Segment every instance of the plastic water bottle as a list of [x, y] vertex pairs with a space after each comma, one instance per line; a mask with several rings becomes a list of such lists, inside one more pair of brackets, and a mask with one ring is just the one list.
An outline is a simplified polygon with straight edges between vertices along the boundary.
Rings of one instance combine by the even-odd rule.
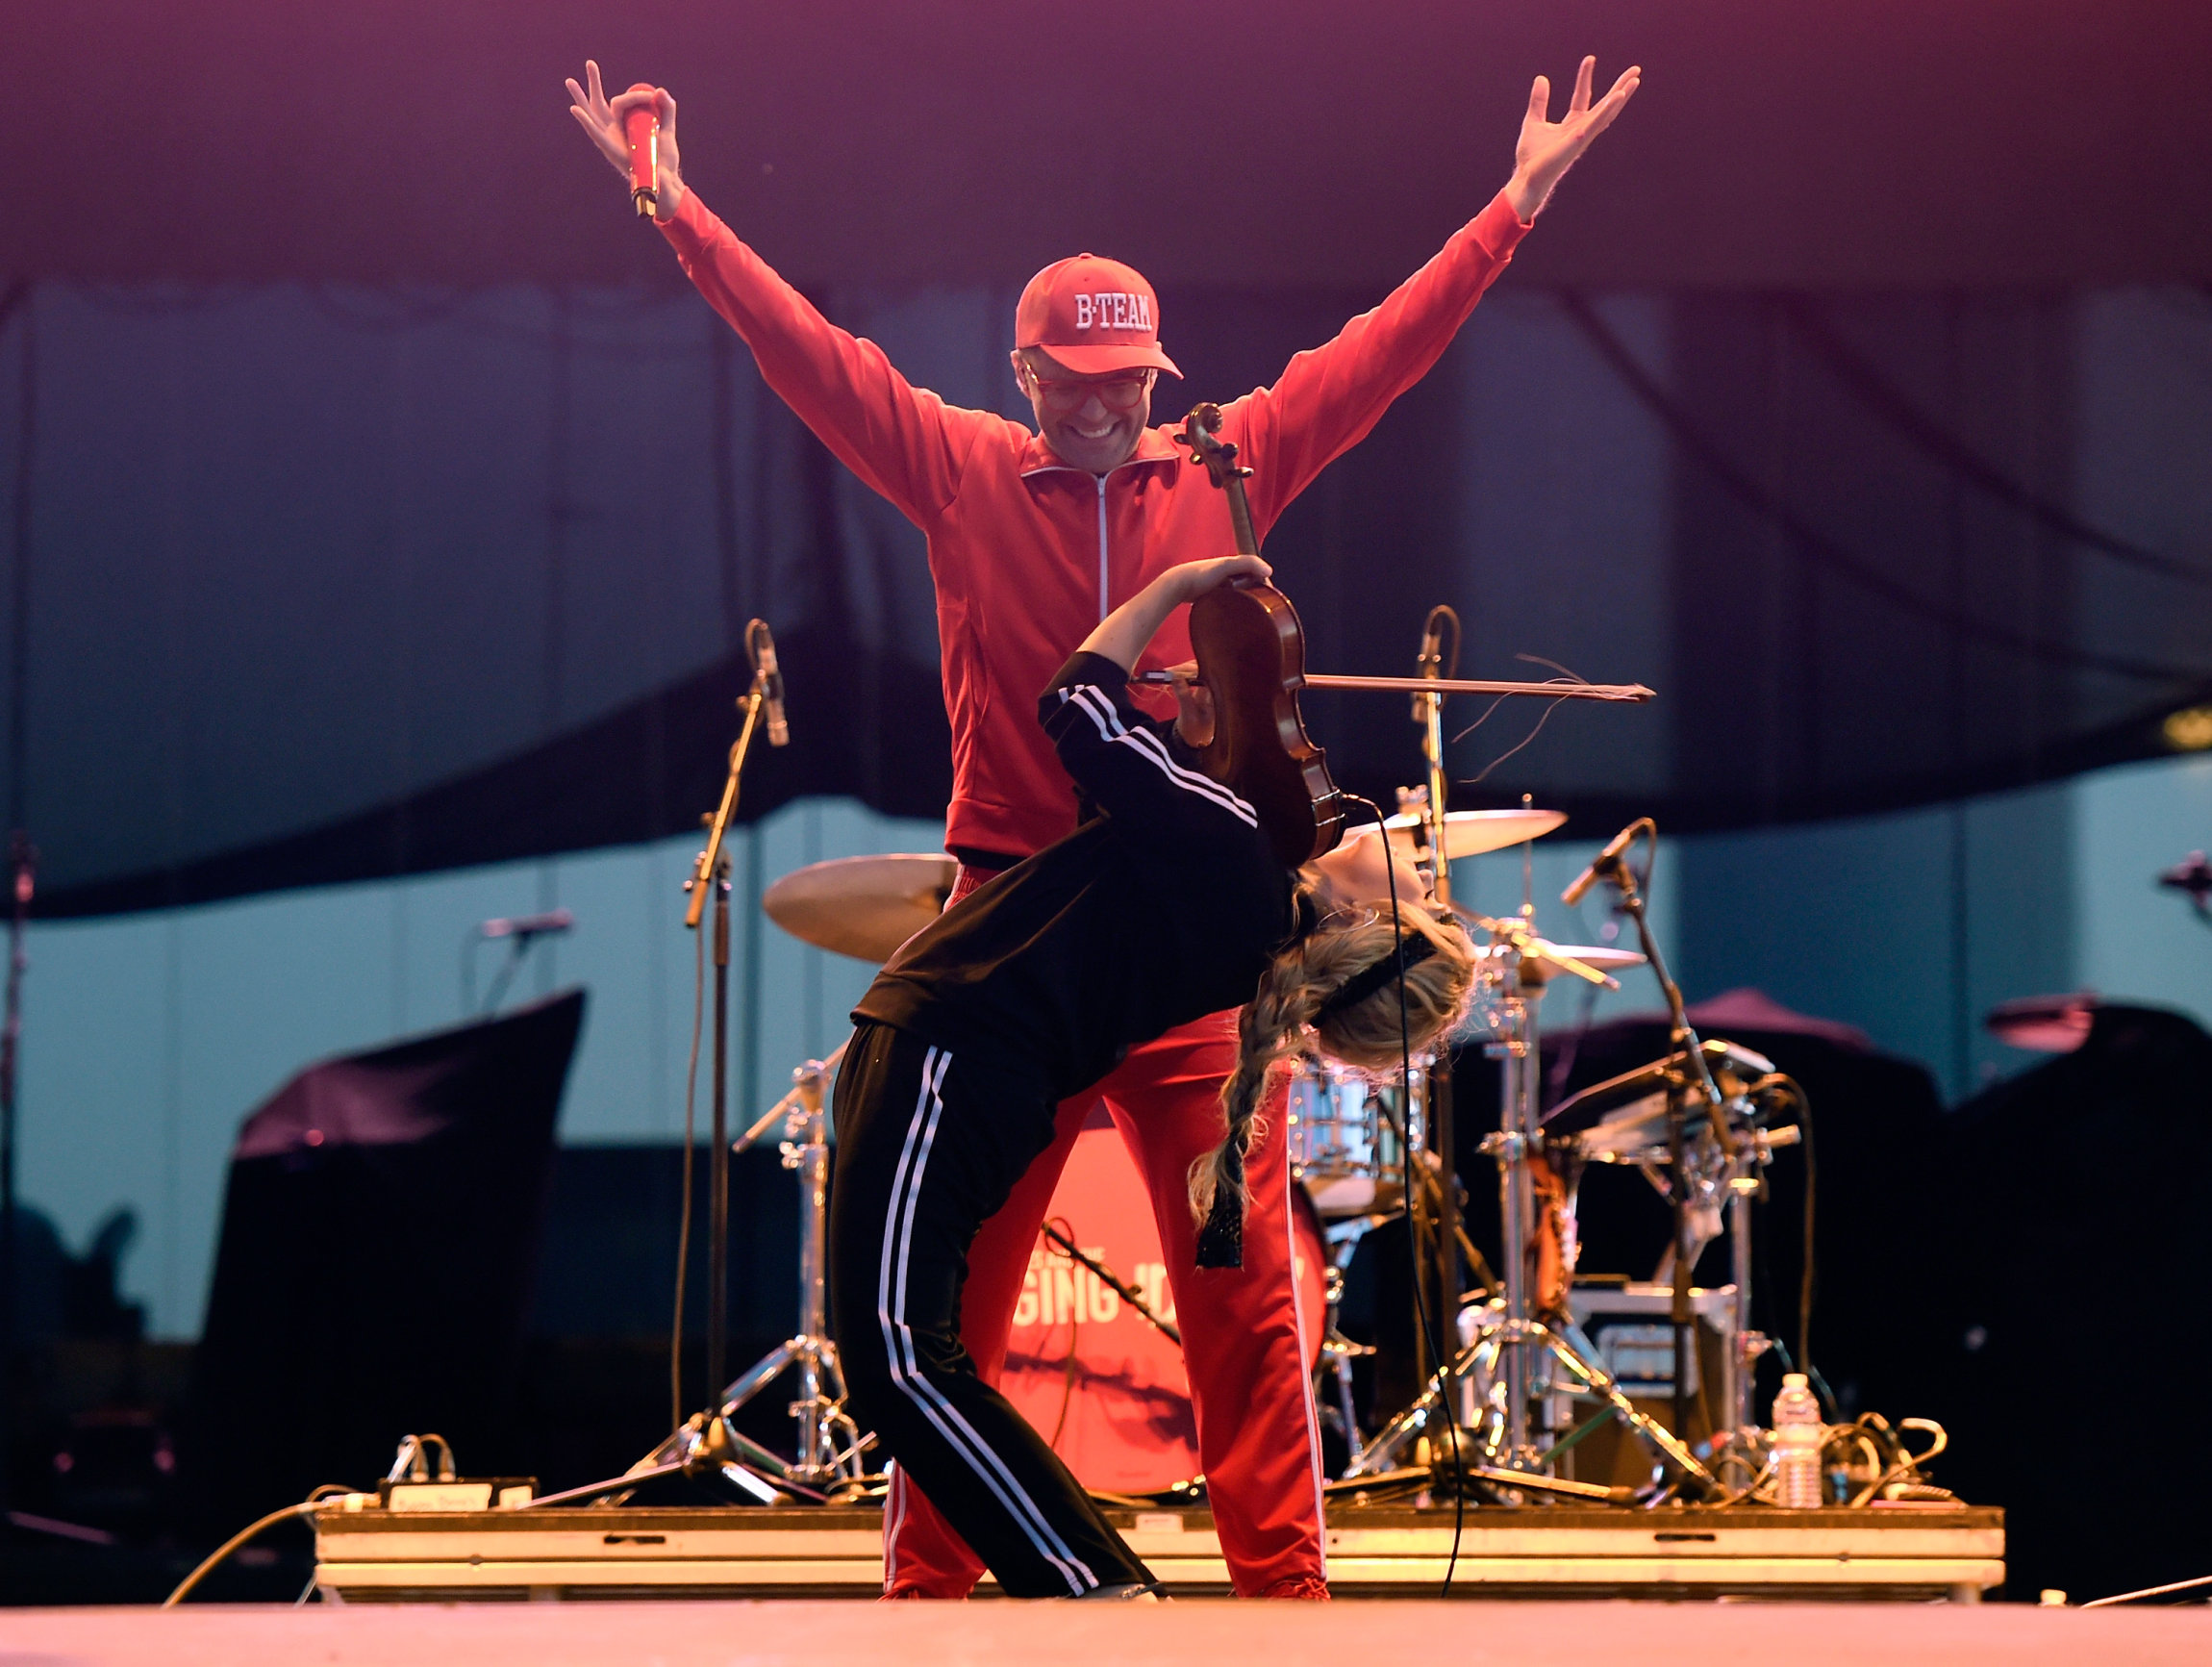
[[1823, 1503], [1822, 1462], [1823, 1423], [1819, 1403], [1805, 1374], [1786, 1374], [1772, 1407], [1775, 1466], [1778, 1478], [1778, 1504], [1788, 1508], [1816, 1508]]

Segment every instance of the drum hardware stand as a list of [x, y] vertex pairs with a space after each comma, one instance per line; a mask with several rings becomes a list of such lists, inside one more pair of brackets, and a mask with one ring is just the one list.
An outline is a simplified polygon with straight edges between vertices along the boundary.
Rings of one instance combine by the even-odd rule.
[[[1435, 1272], [1415, 1281], [1416, 1303], [1433, 1278], [1437, 1315], [1446, 1319], [1459, 1311], [1461, 1291], [1457, 1250], [1459, 1216], [1456, 1183], [1456, 1149], [1449, 1050], [1440, 1049], [1428, 1077], [1428, 1131], [1441, 1161], [1443, 1175], [1432, 1199], [1407, 1200], [1408, 1209], [1427, 1216], [1425, 1241]], [[1411, 717], [1420, 729], [1426, 782], [1423, 826], [1434, 902], [1447, 908], [1451, 902], [1451, 876], [1446, 826], [1449, 786], [1445, 768], [1444, 714], [1445, 695], [1440, 691], [1420, 691], [1411, 697]], [[1437, 683], [1456, 674], [1461, 639], [1460, 619], [1449, 605], [1438, 605], [1425, 618], [1416, 677]], [[1428, 1331], [1416, 1324], [1417, 1377], [1425, 1378], [1443, 1362], [1427, 1359]], [[1413, 1242], [1417, 1271], [1425, 1235], [1416, 1232]], [[1452, 1343], [1439, 1335], [1437, 1349], [1449, 1351]], [[1447, 664], [1444, 630], [1448, 623], [1450, 643]], [[1388, 829], [1380, 829], [1387, 855]]]
[[[1726, 1159], [1732, 1178], [1742, 1160], [1741, 1149], [1699, 1038], [1689, 1020], [1680, 988], [1672, 977], [1651, 928], [1635, 871], [1624, 859], [1624, 842], [1617, 838], [1591, 864], [1591, 873], [1616, 888], [1620, 907], [1634, 922], [1646, 959], [1664, 995], [1671, 1017], [1671, 1050], [1688, 1055], [1701, 1105], [1699, 1109]], [[1670, 1086], [1668, 1101], [1670, 1200], [1673, 1206], [1673, 1242], [1672, 1251], [1674, 1428], [1679, 1431], [1689, 1427], [1688, 1363], [1695, 1333], [1692, 1287], [1695, 1262], [1704, 1244], [1693, 1245], [1685, 1132], [1691, 1110], [1680, 1087]], [[1641, 830], [1655, 846], [1657, 826], [1647, 817], [1631, 825], [1629, 835]], [[1739, 1283], [1738, 1302], [1747, 1301], [1747, 1286]], [[1748, 1395], [1747, 1387], [1732, 1385], [1735, 1395]], [[1747, 1377], [1731, 1363], [1731, 1377]], [[1746, 1332], [1738, 1330], [1738, 1350]]]
[[[1497, 1369], [1533, 1349], [1545, 1349], [1571, 1373], [1659, 1458], [1703, 1487], [1718, 1489], [1718, 1479], [1673, 1433], [1636, 1407], [1615, 1378], [1597, 1361], [1597, 1353], [1571, 1325], [1558, 1326], [1534, 1318], [1514, 1322], [1497, 1313], [1500, 1303], [1485, 1304], [1492, 1317], [1478, 1322], [1476, 1336], [1451, 1363], [1451, 1377], [1469, 1382], [1490, 1408], [1491, 1435], [1478, 1444], [1502, 1457], [1509, 1450], [1510, 1400], [1502, 1410], [1496, 1403], [1504, 1380]], [[1359, 1453], [1344, 1478], [1346, 1481], [1387, 1473], [1434, 1424], [1441, 1425], [1445, 1406], [1445, 1374], [1437, 1375], [1415, 1402], [1391, 1421]], [[1481, 1478], [1542, 1492], [1567, 1491], [1537, 1468], [1547, 1460], [1531, 1446], [1523, 1464], [1465, 1468]], [[1526, 1481], [1507, 1483], [1507, 1478], [1526, 1478]], [[1592, 1484], [1567, 1484], [1567, 1489]]]
[[1336, 1421], [1347, 1451], [1346, 1476], [1355, 1472], [1365, 1452], [1365, 1441], [1356, 1410], [1351, 1363], [1354, 1359], [1374, 1356], [1375, 1347], [1357, 1343], [1342, 1334], [1338, 1322], [1344, 1292], [1345, 1273], [1365, 1235], [1393, 1218], [1397, 1212], [1362, 1215], [1323, 1225], [1322, 1234], [1328, 1256], [1324, 1271], [1324, 1296], [1320, 1372], [1326, 1374], [1335, 1396], [1334, 1404], [1320, 1405], [1320, 1416]]
[[[1548, 975], [1526, 952], [1533, 931], [1534, 907], [1525, 879], [1522, 912], [1510, 922], [1492, 922], [1493, 956], [1503, 972], [1497, 1041], [1486, 1045], [1485, 1051], [1501, 1062], [1500, 1126], [1483, 1142], [1483, 1149], [1497, 1162], [1500, 1179], [1503, 1294], [1496, 1325], [1485, 1328], [1497, 1339], [1505, 1398], [1502, 1460], [1511, 1469], [1539, 1470], [1544, 1461], [1529, 1433], [1528, 1415], [1533, 1379], [1527, 1347], [1552, 1342], [1550, 1333], [1529, 1330], [1534, 1322], [1528, 1252], [1535, 1236], [1534, 1192], [1527, 1159], [1539, 1139], [1541, 1065], [1540, 1006]], [[1586, 1360], [1569, 1364], [1588, 1378]], [[1470, 1349], [1479, 1351], [1485, 1339], [1480, 1333]]]
[[[1384, 1207], [1367, 1210], [1325, 1224], [1322, 1231], [1329, 1257], [1324, 1269], [1324, 1322], [1318, 1374], [1325, 1376], [1316, 1394], [1321, 1415], [1337, 1425], [1347, 1446], [1345, 1478], [1369, 1475], [1367, 1439], [1358, 1417], [1351, 1377], [1353, 1360], [1373, 1355], [1375, 1349], [1345, 1338], [1336, 1325], [1345, 1269], [1366, 1234], [1410, 1214], [1402, 1196]], [[1428, 1085], [1433, 1057], [1425, 1053], [1415, 1056], [1411, 1103], [1393, 1106], [1386, 1087], [1370, 1091], [1376, 1117], [1376, 1141], [1386, 1133], [1395, 1137], [1400, 1156], [1408, 1150], [1426, 1153]], [[1499, 1284], [1486, 1258], [1467, 1234], [1463, 1224], [1453, 1223], [1453, 1240], [1466, 1266], [1486, 1294], [1495, 1294]], [[1440, 1211], [1436, 1199], [1444, 1184], [1435, 1161], [1416, 1161], [1411, 1167], [1420, 1200], [1416, 1207], [1432, 1221]], [[1386, 1169], [1394, 1167], [1377, 1145], [1369, 1159]], [[1310, 1183], [1308, 1172], [1294, 1168], [1294, 1175]], [[1342, 1162], [1342, 1153], [1331, 1150], [1328, 1161]], [[1295, 1096], [1291, 1115], [1295, 1124], [1297, 1115]], [[1401, 794], [1401, 804], [1416, 795]]]
[[860, 1478], [861, 1457], [874, 1439], [863, 1436], [844, 1408], [845, 1389], [835, 1344], [826, 1331], [826, 1210], [830, 1157], [825, 1090], [843, 1052], [842, 1046], [826, 1061], [810, 1061], [793, 1072], [793, 1090], [752, 1125], [733, 1149], [742, 1151], [760, 1140], [781, 1120], [786, 1133], [779, 1147], [783, 1167], [797, 1173], [801, 1193], [798, 1330], [795, 1335], [773, 1350], [721, 1391], [720, 1417], [727, 1419], [788, 1369], [798, 1369], [800, 1395], [786, 1410], [798, 1424], [796, 1462], [776, 1461], [773, 1473], [783, 1480], [822, 1487]]
[[[1503, 1127], [1485, 1139], [1484, 1149], [1498, 1160], [1504, 1223], [1503, 1295], [1481, 1310], [1474, 1336], [1451, 1362], [1448, 1377], [1468, 1378], [1492, 1405], [1495, 1430], [1485, 1445], [1498, 1457], [1497, 1475], [1540, 1475], [1545, 1456], [1529, 1437], [1528, 1411], [1532, 1386], [1530, 1350], [1546, 1350], [1580, 1380], [1662, 1459], [1706, 1486], [1715, 1480], [1683, 1442], [1634, 1406], [1584, 1340], [1533, 1315], [1526, 1254], [1534, 1229], [1533, 1190], [1526, 1161], [1536, 1136], [1536, 1085], [1539, 1069], [1538, 1011], [1546, 974], [1521, 955], [1530, 907], [1519, 921], [1494, 922], [1498, 957], [1506, 968], [1499, 1040], [1488, 1048], [1505, 1064], [1501, 1102]], [[1363, 1452], [1346, 1478], [1390, 1469], [1443, 1413], [1447, 1374], [1438, 1374], [1416, 1402], [1390, 1423]]]
[[[1752, 1326], [1753, 1248], [1750, 1205], [1764, 1192], [1763, 1171], [1774, 1147], [1797, 1144], [1800, 1131], [1789, 1126], [1774, 1129], [1756, 1127], [1742, 1138], [1716, 1183], [1692, 1188], [1697, 1192], [1724, 1191], [1732, 1291], [1729, 1345], [1722, 1363], [1722, 1398], [1727, 1425], [1715, 1428], [1711, 1440], [1713, 1466], [1732, 1487], [1747, 1485], [1763, 1468], [1766, 1439], [1753, 1403], [1757, 1361], [1772, 1347], [1771, 1339]], [[1686, 1261], [1694, 1266], [1716, 1233], [1693, 1225], [1677, 1230], [1690, 1247], [1686, 1259], [1672, 1242], [1654, 1275], [1654, 1283], [1674, 1283], [1675, 1271]], [[1721, 1213], [1696, 1208], [1688, 1197], [1677, 1198], [1672, 1174], [1657, 1187], [1678, 1220]], [[1655, 1166], [1644, 1166], [1647, 1179], [1662, 1182]]]
[[[676, 1475], [700, 1478], [720, 1474], [764, 1505], [782, 1503], [782, 1496], [759, 1473], [779, 1463], [775, 1456], [736, 1430], [723, 1416], [699, 1413], [622, 1477], [540, 1496], [515, 1508], [531, 1509], [591, 1502], [604, 1506], [618, 1506], [642, 1482]], [[821, 1503], [820, 1493], [785, 1483], [786, 1492]]]
[[1770, 1348], [1770, 1338], [1752, 1328], [1751, 1297], [1752, 1258], [1750, 1205], [1764, 1184], [1763, 1177], [1738, 1174], [1730, 1176], [1728, 1209], [1731, 1271], [1736, 1295], [1733, 1332], [1726, 1363], [1729, 1369], [1724, 1397], [1730, 1425], [1725, 1438], [1716, 1435], [1713, 1446], [1716, 1468], [1743, 1469], [1744, 1475], [1730, 1478], [1738, 1487], [1750, 1485], [1763, 1466], [1760, 1459], [1761, 1431], [1752, 1401], [1756, 1362]]
[[[762, 1504], [779, 1503], [781, 1494], [825, 1503], [824, 1490], [862, 1480], [860, 1455], [874, 1440], [861, 1435], [842, 1407], [843, 1387], [833, 1342], [825, 1335], [824, 1288], [828, 1154], [822, 1090], [838, 1055], [829, 1062], [811, 1062], [794, 1073], [795, 1087], [735, 1144], [742, 1151], [783, 1119], [788, 1138], [781, 1144], [784, 1167], [799, 1172], [802, 1189], [800, 1292], [800, 1334], [782, 1345], [724, 1390], [716, 1411], [695, 1414], [619, 1478], [540, 1498], [539, 1506], [594, 1499], [618, 1505], [638, 1484], [662, 1477], [720, 1475]], [[786, 1459], [738, 1431], [731, 1421], [738, 1408], [794, 1363], [801, 1371], [801, 1396], [787, 1410], [801, 1423], [797, 1461]]]
[[[798, 1331], [724, 1388], [715, 1412], [696, 1414], [616, 1481], [549, 1497], [540, 1503], [624, 1492], [606, 1501], [617, 1504], [630, 1487], [661, 1476], [719, 1474], [763, 1503], [778, 1503], [778, 1490], [815, 1503], [864, 1478], [862, 1456], [873, 1444], [873, 1435], [863, 1435], [843, 1408], [844, 1386], [834, 1343], [826, 1333], [826, 1201], [830, 1151], [824, 1092], [843, 1052], [842, 1048], [826, 1061], [810, 1061], [793, 1072], [794, 1087], [727, 1149], [742, 1152], [783, 1123], [782, 1163], [797, 1174], [801, 1190]], [[796, 1457], [788, 1460], [736, 1430], [733, 1415], [770, 1383], [794, 1366], [799, 1371], [800, 1394], [786, 1410], [798, 1424]]]
[[1493, 1432], [1483, 1444], [1496, 1458], [1494, 1482], [1514, 1475], [1540, 1476], [1546, 1459], [1530, 1433], [1529, 1414], [1534, 1379], [1532, 1351], [1544, 1351], [1573, 1375], [1663, 1460], [1704, 1488], [1718, 1488], [1716, 1480], [1679, 1437], [1638, 1410], [1571, 1324], [1556, 1326], [1534, 1314], [1528, 1254], [1535, 1233], [1533, 1183], [1527, 1160], [1540, 1139], [1540, 1003], [1553, 965], [1601, 984], [1614, 983], [1605, 973], [1560, 957], [1536, 957], [1531, 863], [1524, 848], [1524, 901], [1518, 916], [1502, 921], [1476, 918], [1493, 935], [1492, 956], [1503, 990], [1495, 1040], [1485, 1050], [1501, 1061], [1500, 1125], [1482, 1145], [1499, 1165], [1503, 1250], [1502, 1296], [1477, 1312], [1474, 1335], [1429, 1383], [1420, 1397], [1379, 1433], [1347, 1476], [1389, 1469], [1444, 1411], [1450, 1379], [1465, 1376], [1492, 1408]]

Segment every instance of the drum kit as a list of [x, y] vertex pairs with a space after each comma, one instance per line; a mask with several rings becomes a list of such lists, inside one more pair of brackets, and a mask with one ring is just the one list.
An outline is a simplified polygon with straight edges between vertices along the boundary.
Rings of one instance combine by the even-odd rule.
[[[1450, 905], [1480, 944], [1477, 996], [1455, 1043], [1479, 1046], [1501, 1065], [1497, 1121], [1480, 1146], [1496, 1166], [1501, 1225], [1497, 1274], [1439, 1203], [1450, 1164], [1438, 1152], [1431, 1100], [1440, 1062], [1418, 1055], [1405, 1076], [1376, 1077], [1308, 1054], [1293, 1071], [1285, 1124], [1291, 1164], [1319, 1230], [1325, 1316], [1315, 1364], [1324, 1415], [1342, 1434], [1346, 1454], [1335, 1489], [1386, 1490], [1454, 1465], [1477, 1497], [1646, 1503], [1663, 1494], [1708, 1500], [1749, 1489], [1766, 1465], [1767, 1440], [1752, 1410], [1752, 1372], [1770, 1343], [1750, 1326], [1750, 1207], [1773, 1150], [1795, 1141], [1798, 1129], [1773, 1120], [1792, 1107], [1795, 1088], [1761, 1056], [1727, 1042], [1697, 1042], [1676, 1008], [1677, 1047], [1669, 1056], [1543, 1109], [1541, 1002], [1555, 979], [1618, 990], [1617, 973], [1657, 961], [1631, 873], [1621, 865], [1622, 906], [1643, 931], [1645, 948], [1555, 944], [1535, 932], [1533, 899], [1503, 919]], [[847, 1495], [866, 1486], [870, 1439], [848, 1420], [822, 1301], [829, 1136], [823, 1099], [837, 1058], [801, 1065], [791, 1092], [732, 1144], [737, 1151], [774, 1136], [801, 1189], [799, 1324], [795, 1334], [722, 1391], [719, 1423], [788, 1372], [797, 1374], [795, 1456], [786, 1457], [741, 1439], [736, 1465], [788, 1496]], [[1356, 1409], [1352, 1363], [1373, 1350], [1345, 1337], [1336, 1325], [1347, 1268], [1365, 1236], [1410, 1214], [1445, 1225], [1477, 1286], [1459, 1305], [1453, 1346], [1410, 1405], [1369, 1432]], [[881, 854], [817, 863], [776, 880], [762, 897], [767, 917], [806, 944], [879, 963], [941, 912], [957, 871], [943, 855]], [[1663, 1341], [1626, 1365], [1591, 1341], [1575, 1292], [1577, 1184], [1591, 1163], [1639, 1171], [1671, 1205], [1676, 1228], [1640, 1300]], [[1448, 860], [1523, 846], [1560, 827], [1566, 817], [1531, 807], [1429, 816], [1417, 789], [1384, 829], [1415, 858], [1448, 903]], [[1567, 1455], [1594, 1429], [1612, 1422], [1646, 1452], [1649, 1478], [1634, 1488], [1572, 1478]], [[1700, 1329], [1719, 1336], [1719, 1413], [1697, 1443], [1689, 1421]], [[1690, 1272], [1725, 1228], [1731, 1283], [1711, 1292], [1691, 1286]], [[1672, 1418], [1653, 1410], [1653, 1380], [1672, 1387]], [[1134, 1292], [1113, 1270], [1086, 1258], [1104, 1283]], [[681, 1433], [653, 1461], [680, 1458]], [[1141, 1302], [1136, 1315], [1173, 1334]]]
[[[1426, 780], [1398, 794], [1398, 814], [1344, 837], [1391, 840], [1423, 871], [1430, 893], [1481, 942], [1476, 1000], [1456, 1044], [1479, 1043], [1501, 1065], [1498, 1121], [1480, 1147], [1498, 1171], [1502, 1276], [1496, 1276], [1459, 1225], [1448, 1057], [1410, 1060], [1401, 1075], [1379, 1079], [1310, 1057], [1295, 1068], [1285, 1122], [1308, 1256], [1325, 1260], [1320, 1343], [1309, 1357], [1348, 1454], [1336, 1487], [1371, 1491], [1440, 1479], [1505, 1500], [1711, 1498], [1755, 1487], [1767, 1464], [1750, 1400], [1751, 1368], [1769, 1344], [1749, 1327], [1749, 1199], [1761, 1190], [1770, 1154], [1797, 1131], [1769, 1124], [1796, 1089], [1747, 1050], [1697, 1040], [1649, 928], [1625, 850], [1647, 821], [1621, 832], [1562, 898], [1571, 905], [1602, 877], [1639, 931], [1641, 949], [1552, 944], [1535, 931], [1531, 847], [1567, 819], [1537, 807], [1448, 813], [1441, 710], [1446, 690], [1638, 700], [1650, 692], [1577, 684], [1462, 684], [1439, 675], [1457, 617], [1440, 607], [1424, 628], [1420, 679], [1291, 679], [1412, 691]], [[697, 928], [712, 899], [716, 974], [709, 1301], [710, 1382], [721, 1380], [728, 1158], [773, 1134], [801, 1189], [798, 1323], [793, 1335], [727, 1385], [619, 1479], [539, 1501], [616, 1497], [654, 1476], [718, 1474], [752, 1500], [854, 1498], [877, 1485], [867, 1465], [874, 1440], [852, 1422], [824, 1301], [831, 1136], [825, 1099], [839, 1056], [800, 1065], [790, 1093], [733, 1142], [724, 1120], [728, 879], [722, 846], [755, 732], [782, 744], [781, 689], [765, 622], [747, 627], [756, 669], [723, 789], [690, 885], [687, 923]], [[1662, 1301], [1673, 1346], [1659, 1360], [1674, 1397], [1672, 1422], [1654, 1417], [1576, 1319], [1576, 1182], [1590, 1163], [1636, 1167], [1672, 1205], [1675, 1229], [1646, 1300]], [[942, 913], [957, 874], [949, 856], [887, 853], [817, 863], [779, 878], [761, 898], [767, 916], [805, 944], [879, 965]], [[1615, 972], [1648, 964], [1669, 1002], [1674, 1031], [1670, 1056], [1543, 1112], [1540, 1011], [1546, 989], [1557, 977], [1618, 990]], [[1413, 1235], [1422, 1385], [1411, 1403], [1370, 1436], [1363, 1431], [1352, 1388], [1352, 1361], [1370, 1352], [1337, 1327], [1345, 1268], [1369, 1232], [1402, 1218]], [[1521, 846], [1523, 904], [1502, 920], [1472, 913], [1451, 898], [1451, 862]], [[1613, 1487], [1559, 1474], [1561, 1459], [1606, 1422], [1622, 1426], [1656, 1464], [1640, 1487]], [[1700, 1317], [1723, 1332], [1722, 1406], [1700, 1456], [1690, 1441], [1689, 1403]], [[738, 1432], [734, 1415], [771, 1385], [796, 1375], [795, 1451], [789, 1458]], [[1054, 1241], [1117, 1305], [1175, 1335], [1130, 1283], [1061, 1229]], [[1699, 1293], [1691, 1273], [1726, 1220], [1733, 1286]], [[1295, 834], [1345, 810], [1313, 751], [1327, 804], [1297, 802]], [[1482, 1289], [1459, 1298], [1462, 1261]], [[1650, 1350], [1635, 1381], [1649, 1390]], [[1596, 1413], [1570, 1430], [1578, 1403]]]

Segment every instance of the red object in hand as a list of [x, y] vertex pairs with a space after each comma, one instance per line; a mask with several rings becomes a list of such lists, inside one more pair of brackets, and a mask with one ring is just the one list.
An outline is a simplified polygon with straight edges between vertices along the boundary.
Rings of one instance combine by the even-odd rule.
[[[654, 215], [657, 210], [657, 139], [659, 129], [656, 102], [631, 109], [624, 117], [624, 132], [628, 149], [632, 195], [640, 215]], [[658, 93], [651, 84], [640, 83], [629, 88], [631, 92]]]

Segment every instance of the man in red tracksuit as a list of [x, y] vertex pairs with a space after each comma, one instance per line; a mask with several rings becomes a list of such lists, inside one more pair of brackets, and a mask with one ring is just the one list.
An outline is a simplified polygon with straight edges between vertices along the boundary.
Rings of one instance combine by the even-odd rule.
[[[1071, 831], [1078, 811], [1073, 790], [1031, 714], [1037, 694], [1099, 619], [1168, 568], [1234, 549], [1226, 499], [1148, 417], [1155, 376], [1178, 373], [1159, 345], [1157, 298], [1143, 278], [1121, 264], [1082, 255], [1041, 271], [1018, 305], [1014, 366], [1038, 428], [954, 405], [905, 381], [877, 346], [836, 328], [706, 209], [681, 180], [673, 99], [663, 89], [605, 99], [596, 64], [587, 64], [587, 86], [568, 82], [575, 116], [627, 180], [621, 115], [641, 102], [659, 110], [658, 220], [691, 281], [748, 343], [764, 378], [841, 461], [924, 531], [935, 590], [955, 773], [945, 844], [963, 867], [953, 898]], [[1245, 1596], [1326, 1597], [1319, 1446], [1304, 1336], [1293, 1280], [1292, 1182], [1282, 1139], [1271, 1131], [1246, 1159], [1251, 1197], [1241, 1270], [1197, 1270], [1186, 1186], [1191, 1164], [1221, 1139], [1219, 1090], [1236, 1056], [1233, 1011], [1188, 1025], [1132, 1052], [1098, 1090], [1138, 1164], [1153, 1204], [1179, 1317], [1212, 1511], [1237, 1591]], [[1326, 345], [1295, 357], [1276, 383], [1225, 405], [1222, 435], [1253, 468], [1251, 514], [1260, 537], [1329, 462], [1356, 443], [1445, 350], [1565, 172], [1638, 87], [1633, 67], [1594, 103], [1592, 60], [1583, 61], [1565, 119], [1548, 121], [1549, 84], [1536, 79], [1508, 185], [1421, 269]], [[1093, 1096], [1062, 1107], [1058, 1138], [974, 1242], [961, 1334], [984, 1379], [996, 1382], [1031, 1248]], [[964, 1597], [982, 1567], [905, 1478], [895, 1477], [886, 1513], [886, 1595]], [[1144, 669], [1188, 659], [1187, 626], [1177, 618], [1154, 638]]]

